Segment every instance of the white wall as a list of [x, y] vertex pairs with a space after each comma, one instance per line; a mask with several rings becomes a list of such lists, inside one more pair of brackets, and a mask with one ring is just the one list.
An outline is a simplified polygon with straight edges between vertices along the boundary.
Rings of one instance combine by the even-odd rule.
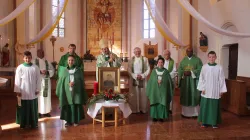
[[[65, 37], [63, 38], [57, 37], [57, 41], [55, 43], [54, 53], [55, 57], [55, 61], [59, 62], [61, 56], [68, 52], [68, 48], [69, 44], [76, 44], [77, 48], [76, 47], [76, 52], [79, 56], [80, 52], [80, 6], [80, 0], [69, 0], [67, 6], [65, 10]], [[44, 41], [44, 45], [43, 45], [45, 52], [45, 56], [49, 61], [53, 61], [53, 49], [52, 44], [50, 41], [50, 37], [45, 40]], [[51, 8], [51, 0], [44, 0], [45, 9], [44, 12], [45, 17], [46, 17], [43, 24], [45, 25], [50, 20], [52, 15]], [[60, 52], [60, 48], [62, 47], [64, 48], [64, 52]]]
[[[142, 51], [142, 55], [144, 55], [144, 43], [148, 44], [150, 40], [153, 45], [157, 43], [158, 43], [158, 52], [160, 55], [164, 48], [163, 38], [156, 28], [156, 34], [154, 39], [144, 39], [143, 36], [143, 0], [131, 0], [131, 22], [130, 26], [131, 32], [131, 36], [129, 36], [131, 40], [130, 52], [130, 56], [133, 56], [133, 49], [136, 47], [140, 47]], [[159, 11], [162, 12], [163, 6], [163, 1], [161, 0], [156, 0], [156, 3]]]
[[[234, 23], [235, 27], [234, 29], [227, 29], [230, 30], [236, 30], [240, 32], [250, 33], [250, 21], [249, 17], [250, 9], [250, 1], [248, 0], [242, 0], [238, 1], [234, 0], [225, 0], [218, 2], [212, 6], [210, 5], [209, 1], [202, 1], [198, 0], [198, 11], [207, 19], [214, 24], [220, 27], [225, 23], [228, 22]], [[226, 44], [237, 43], [239, 44], [238, 57], [238, 76], [243, 76], [250, 77], [250, 66], [245, 64], [246, 60], [250, 60], [250, 48], [249, 46], [250, 40], [249, 38], [243, 39], [239, 39], [227, 37], [218, 34], [212, 31], [202, 24], [198, 22], [198, 30], [197, 35], [200, 31], [207, 35], [209, 41], [208, 43], [209, 49], [208, 51], [212, 50], [216, 51], [216, 52], [218, 56], [218, 63], [222, 63], [223, 61], [222, 52], [222, 46]], [[203, 60], [201, 61], [206, 62], [206, 53], [202, 52], [198, 49], [198, 56]]]

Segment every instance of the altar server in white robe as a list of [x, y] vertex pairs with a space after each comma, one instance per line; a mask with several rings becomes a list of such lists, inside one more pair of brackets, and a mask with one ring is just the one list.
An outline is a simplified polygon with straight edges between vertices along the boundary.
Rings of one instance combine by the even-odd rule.
[[14, 92], [16, 92], [19, 100], [18, 101], [18, 105], [16, 115], [16, 123], [19, 124], [21, 129], [29, 127], [33, 128], [37, 128], [38, 126], [38, 105], [37, 96], [39, 93], [41, 87], [41, 83], [40, 74], [39, 68], [31, 63], [32, 57], [32, 56], [31, 52], [27, 51], [25, 51], [23, 56], [24, 63], [19, 65], [16, 70], [15, 77], [15, 83]]
[[38, 109], [39, 117], [46, 116], [44, 117], [49, 117], [51, 116], [50, 113], [52, 109], [51, 104], [51, 82], [50, 78], [54, 75], [54, 68], [49, 61], [47, 61], [44, 57], [44, 51], [40, 49], [37, 52], [37, 56], [39, 57], [33, 60], [33, 64], [37, 65], [38, 66], [40, 70], [41, 84], [41, 89], [40, 93], [38, 97]]
[[130, 86], [129, 91], [133, 95], [129, 100], [130, 106], [132, 110], [133, 113], [137, 113], [141, 112], [142, 113], [146, 113], [148, 110], [147, 106], [148, 104], [148, 100], [146, 94], [147, 76], [149, 75], [150, 71], [150, 67], [147, 58], [141, 55], [141, 49], [138, 47], [137, 46], [134, 50], [134, 55], [130, 61], [129, 62], [128, 67], [128, 71], [130, 75], [130, 79], [129, 86]]
[[218, 128], [218, 124], [220, 124], [222, 120], [221, 118], [220, 103], [220, 99], [223, 94], [223, 93], [227, 92], [227, 88], [226, 87], [224, 74], [223, 70], [221, 66], [215, 63], [216, 58], [216, 54], [213, 50], [208, 53], [208, 58], [209, 62], [202, 67], [199, 80], [197, 89], [201, 91], [202, 91], [201, 97], [200, 108], [200, 113], [198, 117], [198, 121], [202, 123], [201, 127], [204, 128], [210, 125], [214, 128]]

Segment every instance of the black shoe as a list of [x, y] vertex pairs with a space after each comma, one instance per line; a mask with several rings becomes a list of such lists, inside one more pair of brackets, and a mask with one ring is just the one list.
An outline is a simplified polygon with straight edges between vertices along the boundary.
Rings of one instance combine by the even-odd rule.
[[146, 114], [144, 112], [140, 111], [140, 114]]
[[34, 126], [32, 126], [30, 127], [34, 129], [38, 128], [38, 125]]
[[69, 123], [66, 122], [65, 125], [65, 127], [70, 126], [73, 124]]
[[153, 118], [153, 122], [156, 122], [159, 121], [155, 118]]
[[50, 117], [51, 117], [50, 113], [48, 113], [43, 116]]
[[169, 110], [169, 114], [172, 114], [172, 112], [173, 111]]
[[164, 122], [164, 119], [159, 119], [160, 122]]

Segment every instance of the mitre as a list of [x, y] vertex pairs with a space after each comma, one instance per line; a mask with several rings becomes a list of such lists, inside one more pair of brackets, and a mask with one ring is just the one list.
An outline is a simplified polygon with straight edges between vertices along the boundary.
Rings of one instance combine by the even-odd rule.
[[99, 42], [100, 49], [101, 48], [109, 47], [108, 46], [108, 40], [104, 39], [101, 39]]

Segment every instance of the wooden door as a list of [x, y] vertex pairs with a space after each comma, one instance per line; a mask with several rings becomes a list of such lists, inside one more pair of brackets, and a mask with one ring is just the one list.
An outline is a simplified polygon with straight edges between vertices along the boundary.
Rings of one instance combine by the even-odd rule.
[[238, 44], [233, 44], [229, 46], [229, 62], [228, 71], [229, 69], [228, 78], [231, 79], [236, 79], [237, 75], [238, 65]]

